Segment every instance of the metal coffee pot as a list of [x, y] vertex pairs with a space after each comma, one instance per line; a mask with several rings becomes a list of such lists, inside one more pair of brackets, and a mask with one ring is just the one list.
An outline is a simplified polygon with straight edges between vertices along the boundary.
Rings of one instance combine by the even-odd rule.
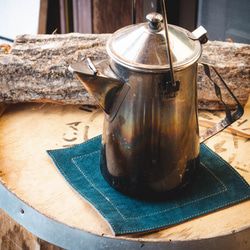
[[182, 188], [192, 181], [199, 166], [200, 162], [199, 154], [200, 150], [200, 142], [223, 129], [243, 114], [243, 110], [239, 113], [231, 115], [228, 109], [226, 118], [213, 128], [206, 131], [204, 136], [199, 136], [197, 97], [197, 64], [202, 52], [201, 43], [206, 41], [205, 31], [201, 28], [192, 33], [182, 28], [172, 25], [168, 25], [160, 13], [152, 13], [147, 16], [148, 22], [129, 26], [121, 29], [114, 33], [107, 42], [107, 51], [110, 59], [93, 63], [90, 59], [70, 66], [70, 70], [74, 73], [105, 112], [100, 159], [101, 172], [108, 183], [115, 189], [125, 194], [139, 197], [169, 194]]

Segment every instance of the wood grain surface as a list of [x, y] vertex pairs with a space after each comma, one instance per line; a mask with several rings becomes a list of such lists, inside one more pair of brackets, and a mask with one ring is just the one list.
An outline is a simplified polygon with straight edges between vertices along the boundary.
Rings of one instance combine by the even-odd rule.
[[[0, 181], [6, 188], [30, 206], [46, 216], [71, 227], [83, 230], [90, 233], [109, 237], [114, 237], [108, 224], [92, 206], [83, 199], [71, 188], [60, 174], [48, 156], [45, 150], [67, 147], [84, 141], [102, 133], [103, 112], [94, 106], [82, 105], [61, 105], [49, 103], [24, 103], [10, 105], [1, 116], [0, 123]], [[118, 237], [128, 239], [138, 239], [146, 241], [176, 241], [202, 239], [233, 233], [250, 227], [250, 200], [243, 202], [197, 218], [154, 232], [137, 235], [130, 235]], [[240, 136], [228, 129], [208, 140], [207, 145], [227, 161], [250, 183], [250, 140], [245, 136]], [[245, 115], [232, 126], [236, 129], [240, 129], [248, 133], [250, 129], [250, 103], [247, 104]], [[211, 121], [217, 121], [224, 115], [219, 111], [203, 111], [199, 113], [199, 118]]]
[[57, 246], [56, 246], [36, 237], [36, 236], [27, 230], [25, 229], [9, 216], [1, 209], [0, 210], [0, 249], [3, 250], [62, 250], [64, 249]]
[[[93, 0], [92, 4], [93, 8], [93, 33], [98, 34], [103, 33], [107, 33], [107, 32], [111, 33], [121, 28], [132, 24], [132, 1], [122, 1], [104, 0], [106, 1], [98, 0]], [[143, 14], [143, 0], [137, 0], [136, 3], [137, 14], [136, 23], [143, 22], [144, 19]]]

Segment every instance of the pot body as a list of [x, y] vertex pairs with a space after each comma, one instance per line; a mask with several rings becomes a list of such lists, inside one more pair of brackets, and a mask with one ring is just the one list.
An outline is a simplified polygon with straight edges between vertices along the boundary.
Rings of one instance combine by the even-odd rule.
[[110, 66], [117, 75], [123, 80], [129, 83], [130, 89], [126, 97], [115, 118], [111, 121], [107, 114], [104, 121], [100, 159], [101, 171], [107, 182], [115, 189], [128, 195], [141, 197], [165, 193], [170, 193], [181, 188], [191, 182], [195, 175], [196, 170], [199, 166], [199, 138], [197, 108], [197, 61], [187, 67], [175, 72], [175, 77], [180, 83], [178, 92], [165, 93], [166, 83], [170, 81], [170, 71], [153, 72], [141, 72], [129, 69], [118, 64], [111, 60]]

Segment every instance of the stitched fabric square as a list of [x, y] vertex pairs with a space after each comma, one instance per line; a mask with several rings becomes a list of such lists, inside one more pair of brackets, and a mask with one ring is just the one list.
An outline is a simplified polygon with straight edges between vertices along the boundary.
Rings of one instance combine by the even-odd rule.
[[155, 202], [148, 202], [144, 200], [132, 199], [116, 191], [107, 184], [101, 174], [99, 167], [99, 160], [101, 140], [101, 135], [86, 142], [70, 148], [55, 150], [49, 150], [48, 153], [61, 173], [71, 186], [85, 199], [97, 209], [104, 218], [108, 221], [116, 235], [149, 231], [176, 224], [242, 201], [250, 197], [250, 187], [246, 182], [229, 164], [202, 143], [200, 149], [201, 165], [195, 182], [178, 197], [163, 201]]

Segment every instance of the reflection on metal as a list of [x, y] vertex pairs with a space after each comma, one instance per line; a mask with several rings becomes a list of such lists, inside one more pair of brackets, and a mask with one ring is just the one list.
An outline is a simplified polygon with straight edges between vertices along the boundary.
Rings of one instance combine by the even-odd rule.
[[[162, 2], [163, 15], [156, 13], [152, 13], [147, 16], [148, 22], [122, 28], [113, 34], [107, 42], [107, 51], [111, 60], [93, 63], [89, 60], [85, 62], [71, 66], [72, 70], [106, 113], [103, 130], [100, 162], [102, 174], [109, 184], [116, 189], [127, 194], [137, 196], [159, 193], [164, 196], [167, 192], [182, 188], [191, 182], [199, 165], [199, 158], [200, 142], [204, 141], [230, 124], [244, 114], [241, 105], [235, 113], [231, 114], [225, 104], [227, 116], [220, 123], [209, 129], [199, 137], [197, 98], [197, 62], [201, 55], [201, 43], [206, 41], [206, 31], [201, 28], [192, 33], [179, 27], [168, 25], [164, 0]], [[218, 98], [222, 100], [219, 89], [215, 83]], [[204, 66], [206, 73], [210, 76], [209, 66]]]
[[109, 115], [111, 120], [114, 118], [120, 107], [129, 89], [129, 85], [123, 81], [118, 78], [112, 71], [109, 66], [109, 62], [107, 60], [103, 60], [95, 63], [95, 66], [88, 57], [87, 60], [80, 63], [77, 63], [70, 65], [69, 70], [74, 73], [77, 77], [82, 83], [88, 91], [95, 99], [102, 109]]
[[[163, 22], [161, 22], [162, 18], [161, 14], [157, 13], [152, 13], [147, 16], [149, 22], [126, 27], [123, 28], [115, 32], [110, 38], [107, 43], [107, 52], [112, 60], [121, 65], [132, 70], [142, 71], [155, 73], [156, 69], [158, 72], [169, 71], [170, 67]], [[192, 33], [180, 27], [169, 25], [168, 29], [174, 70], [177, 71], [187, 67], [197, 61], [201, 54], [201, 46], [199, 41], [197, 40], [190, 39], [190, 36], [194, 37]], [[155, 27], [156, 24], [157, 30]]]

